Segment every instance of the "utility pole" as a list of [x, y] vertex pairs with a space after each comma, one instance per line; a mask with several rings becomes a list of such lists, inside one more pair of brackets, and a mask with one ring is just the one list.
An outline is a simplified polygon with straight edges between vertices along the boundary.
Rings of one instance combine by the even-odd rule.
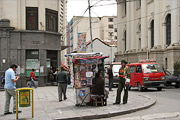
[[90, 28], [90, 32], [91, 46], [91, 50], [93, 53], [93, 46], [92, 33], [92, 27], [91, 22], [92, 24], [91, 19], [91, 11], [90, 0], [88, 0], [88, 4], [89, 12], [89, 20]]

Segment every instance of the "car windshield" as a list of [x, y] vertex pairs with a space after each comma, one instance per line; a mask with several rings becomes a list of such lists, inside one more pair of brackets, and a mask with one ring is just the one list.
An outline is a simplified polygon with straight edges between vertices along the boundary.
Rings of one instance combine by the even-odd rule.
[[112, 70], [113, 70], [113, 74], [114, 76], [119, 74], [119, 70], [121, 66], [122, 65], [116, 64], [114, 64]]
[[171, 73], [170, 72], [166, 70], [165, 73], [167, 76], [171, 76]]
[[144, 74], [145, 73], [156, 73], [163, 72], [163, 71], [160, 66], [161, 65], [155, 64], [143, 64], [142, 66]]

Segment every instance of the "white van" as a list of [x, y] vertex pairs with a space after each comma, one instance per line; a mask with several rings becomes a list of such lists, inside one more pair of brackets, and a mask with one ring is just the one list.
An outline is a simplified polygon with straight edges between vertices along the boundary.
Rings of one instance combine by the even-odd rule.
[[121, 66], [121, 62], [113, 62], [112, 65], [113, 65], [112, 69], [113, 73], [113, 86], [115, 84], [119, 84], [119, 79], [120, 81], [119, 76], [119, 70]]

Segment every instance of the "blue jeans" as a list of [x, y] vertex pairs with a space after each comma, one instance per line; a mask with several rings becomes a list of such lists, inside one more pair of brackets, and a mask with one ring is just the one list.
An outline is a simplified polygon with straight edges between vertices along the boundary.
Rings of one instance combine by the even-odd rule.
[[31, 80], [29, 87], [30, 89], [32, 85], [36, 88], [38, 87], [36, 85], [34, 81], [35, 80]]

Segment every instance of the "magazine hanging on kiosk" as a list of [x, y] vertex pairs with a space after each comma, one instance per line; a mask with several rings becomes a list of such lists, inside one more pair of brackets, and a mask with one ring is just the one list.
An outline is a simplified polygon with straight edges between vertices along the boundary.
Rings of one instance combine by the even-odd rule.
[[71, 77], [73, 82], [74, 91], [75, 105], [83, 105], [86, 103], [90, 102], [90, 89], [92, 85], [92, 79], [94, 78], [95, 74], [98, 70], [101, 70], [103, 73], [103, 77], [104, 75], [104, 59], [108, 58], [110, 56], [102, 56], [102, 53], [73, 53], [71, 54], [65, 55], [66, 57], [70, 57], [72, 65], [70, 66], [71, 72]]

